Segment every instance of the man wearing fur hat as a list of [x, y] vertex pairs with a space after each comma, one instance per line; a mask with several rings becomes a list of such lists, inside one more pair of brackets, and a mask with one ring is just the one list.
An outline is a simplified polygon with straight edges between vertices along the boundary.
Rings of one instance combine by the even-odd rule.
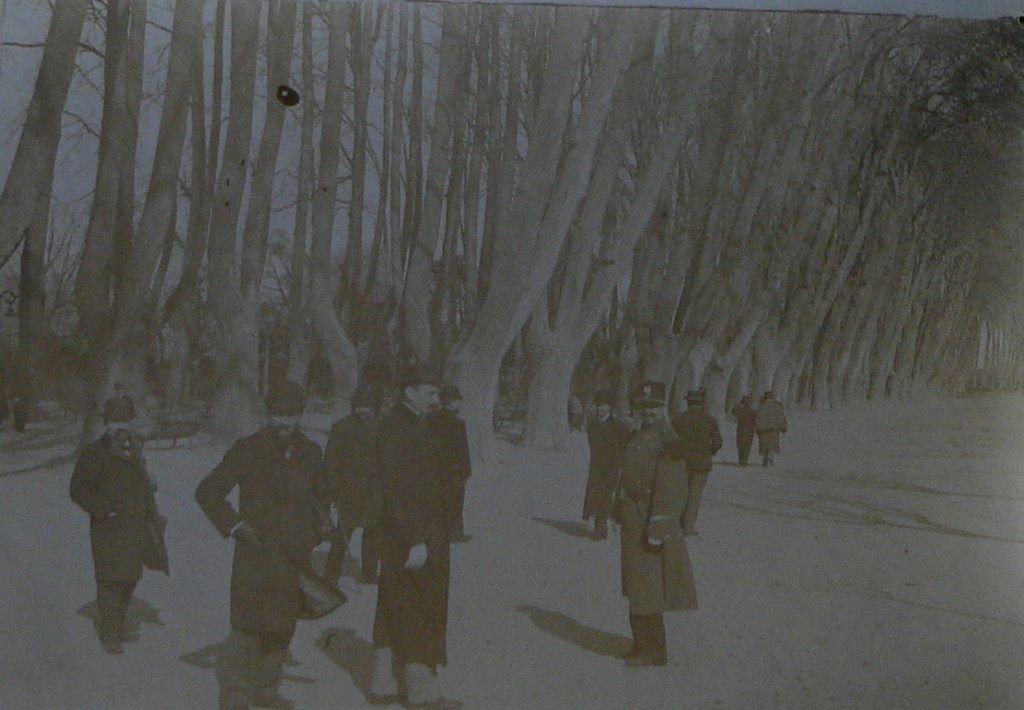
[[764, 393], [758, 407], [755, 418], [755, 427], [759, 443], [759, 451], [763, 458], [763, 466], [773, 465], [774, 461], [772, 456], [780, 452], [780, 444], [781, 434], [786, 432], [787, 422], [782, 404], [775, 399], [772, 391], [768, 390]]
[[377, 536], [382, 503], [382, 495], [377, 467], [376, 449], [379, 424], [373, 414], [373, 395], [365, 386], [356, 389], [351, 400], [351, 414], [332, 425], [324, 455], [324, 467], [332, 493], [332, 501], [337, 504], [343, 534], [332, 542], [325, 573], [329, 579], [336, 580], [341, 572], [349, 538], [356, 528], [362, 528], [361, 553], [361, 581], [365, 584], [377, 584], [379, 559]]
[[[218, 659], [221, 710], [241, 710], [254, 706], [281, 708], [293, 707], [291, 702], [279, 695], [283, 663], [303, 607], [299, 570], [309, 561], [314, 547], [322, 540], [326, 521], [321, 449], [298, 429], [306, 398], [300, 385], [285, 380], [272, 386], [267, 400], [268, 424], [258, 432], [235, 442], [215, 468], [198, 486], [194, 498], [222, 536], [235, 538], [230, 597], [231, 632]], [[226, 498], [237, 486], [239, 505], [237, 510]]]
[[404, 688], [409, 707], [456, 708], [462, 705], [442, 697], [436, 669], [447, 664], [446, 637], [449, 583], [449, 523], [444, 499], [445, 475], [429, 415], [439, 407], [438, 379], [426, 368], [412, 366], [402, 374], [397, 384], [401, 399], [382, 422], [378, 442], [378, 460], [383, 490], [383, 512], [381, 518], [381, 570], [373, 635], [375, 658], [370, 699], [378, 703], [401, 694]]
[[452, 384], [447, 384], [440, 388], [439, 398], [440, 406], [431, 418], [436, 437], [445, 479], [445, 504], [448, 516], [449, 539], [453, 542], [460, 543], [469, 541], [472, 537], [466, 534], [464, 527], [464, 508], [466, 484], [473, 471], [465, 422], [459, 417], [459, 408], [462, 397], [459, 388]]
[[703, 390], [691, 390], [686, 394], [687, 410], [673, 419], [673, 426], [680, 440], [686, 456], [686, 470], [689, 484], [686, 507], [682, 521], [684, 535], [691, 536], [697, 534], [695, 526], [701, 499], [712, 465], [712, 458], [722, 447], [723, 441], [717, 420], [704, 409], [705, 394]]
[[158, 514], [154, 497], [155, 486], [146, 472], [140, 439], [131, 428], [136, 409], [131, 398], [121, 394], [106, 400], [103, 410], [105, 431], [99, 439], [84, 448], [76, 464], [70, 483], [70, 498], [90, 515], [90, 534], [97, 590], [98, 633], [103, 649], [110, 654], [123, 654], [122, 642], [137, 640], [137, 635], [125, 632], [125, 621], [129, 604], [144, 567], [169, 572], [162, 534], [163, 520]]
[[695, 584], [686, 544], [680, 525], [680, 518], [686, 504], [687, 492], [686, 464], [681, 446], [668, 420], [665, 405], [665, 386], [659, 382], [644, 382], [632, 395], [632, 407], [639, 421], [639, 429], [633, 433], [624, 453], [616, 495], [615, 515], [621, 532], [622, 591], [629, 601], [629, 619], [634, 641], [625, 658], [626, 666], [660, 666], [667, 664], [667, 646], [663, 616], [666, 611], [694, 609], [697, 605]]
[[623, 453], [630, 436], [629, 426], [612, 415], [611, 399], [607, 390], [600, 390], [594, 395], [593, 402], [596, 409], [596, 415], [587, 428], [587, 435], [590, 451], [589, 469], [582, 515], [583, 520], [593, 519], [595, 539], [607, 539], [607, 519], [612, 515], [612, 501]]

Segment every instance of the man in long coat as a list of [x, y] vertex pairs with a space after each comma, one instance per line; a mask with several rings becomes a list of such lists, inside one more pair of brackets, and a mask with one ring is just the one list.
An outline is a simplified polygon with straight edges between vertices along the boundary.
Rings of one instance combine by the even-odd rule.
[[774, 399], [773, 392], [769, 390], [764, 393], [757, 410], [755, 420], [755, 427], [759, 442], [759, 451], [763, 458], [763, 466], [774, 465], [773, 455], [780, 452], [780, 444], [781, 434], [786, 432], [787, 422], [782, 404]]
[[751, 395], [744, 395], [739, 403], [732, 408], [731, 413], [737, 418], [736, 439], [737, 450], [740, 466], [748, 465], [749, 456], [753, 441], [755, 429], [756, 411], [751, 404]]
[[162, 529], [154, 498], [155, 486], [146, 472], [140, 440], [133, 431], [134, 405], [129, 397], [107, 399], [104, 408], [103, 418], [106, 430], [100, 438], [84, 448], [76, 464], [70, 483], [70, 498], [90, 515], [90, 534], [96, 583], [99, 638], [105, 651], [111, 654], [123, 654], [122, 642], [137, 639], [133, 634], [126, 634], [124, 626], [129, 604], [145, 566], [168, 572], [166, 550], [163, 546]]
[[704, 409], [705, 396], [703, 390], [691, 390], [685, 397], [689, 408], [673, 420], [673, 426], [685, 451], [688, 482], [688, 495], [682, 522], [684, 535], [692, 536], [696, 534], [696, 521], [703, 492], [711, 470], [713, 457], [722, 447], [723, 441], [717, 420]]
[[377, 700], [400, 694], [400, 682], [404, 681], [408, 703], [447, 708], [451, 702], [442, 697], [436, 669], [447, 664], [446, 640], [449, 582], [449, 552], [448, 521], [444, 497], [445, 478], [435, 437], [428, 415], [439, 407], [437, 379], [426, 368], [410, 367], [397, 383], [401, 398], [381, 424], [378, 446], [378, 462], [385, 497], [381, 522], [381, 571], [373, 633], [375, 661], [370, 693]]
[[612, 502], [623, 454], [630, 435], [629, 426], [612, 415], [611, 398], [606, 389], [596, 392], [593, 399], [597, 414], [586, 429], [590, 451], [589, 469], [582, 515], [583, 520], [593, 519], [594, 537], [602, 540], [607, 537], [607, 520], [612, 514]]
[[[322, 540], [326, 519], [324, 508], [321, 448], [297, 430], [304, 405], [304, 392], [298, 384], [286, 380], [272, 387], [267, 403], [269, 424], [254, 435], [237, 440], [214, 469], [199, 485], [195, 494], [196, 501], [223, 537], [235, 537], [230, 599], [231, 634], [223, 646], [217, 667], [221, 710], [242, 710], [254, 705], [282, 708], [291, 707], [291, 702], [279, 695], [283, 663], [303, 605], [299, 571], [309, 561], [314, 547]], [[226, 498], [237, 486], [239, 505], [237, 511]]]
[[337, 504], [343, 534], [333, 540], [327, 561], [325, 575], [333, 581], [340, 575], [350, 536], [356, 528], [362, 528], [361, 551], [361, 581], [365, 584], [377, 583], [379, 565], [378, 538], [379, 519], [382, 506], [382, 494], [377, 466], [377, 440], [379, 424], [373, 414], [373, 398], [368, 389], [360, 387], [354, 392], [351, 402], [352, 413], [332, 426], [324, 454], [324, 466], [333, 501]]
[[664, 384], [645, 381], [633, 395], [632, 405], [640, 420], [640, 427], [631, 437], [624, 454], [616, 497], [616, 516], [621, 532], [622, 591], [629, 601], [630, 624], [634, 639], [632, 648], [625, 656], [626, 666], [666, 665], [667, 647], [663, 615], [668, 611], [693, 609], [697, 607], [696, 589], [686, 544], [680, 525], [680, 518], [686, 504], [688, 482], [683, 449], [666, 416]]
[[465, 423], [459, 416], [459, 405], [462, 399], [460, 389], [452, 384], [447, 384], [440, 389], [439, 397], [440, 407], [431, 418], [437, 439], [442, 468], [445, 479], [445, 489], [444, 494], [448, 520], [448, 533], [450, 541], [459, 543], [469, 541], [472, 537], [465, 532], [464, 519], [465, 492], [468, 479], [473, 474], [470, 451]]

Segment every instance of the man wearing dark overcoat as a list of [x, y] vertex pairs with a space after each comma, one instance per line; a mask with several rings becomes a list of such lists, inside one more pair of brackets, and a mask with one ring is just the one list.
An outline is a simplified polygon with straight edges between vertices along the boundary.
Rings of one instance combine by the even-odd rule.
[[361, 551], [361, 581], [365, 584], [376, 584], [378, 576], [379, 558], [377, 538], [382, 501], [382, 494], [377, 467], [377, 440], [379, 424], [373, 414], [373, 396], [366, 387], [356, 388], [351, 400], [351, 414], [332, 425], [324, 455], [324, 468], [332, 494], [332, 500], [336, 503], [343, 532], [332, 543], [326, 566], [326, 576], [333, 581], [340, 575], [350, 536], [356, 528], [362, 528]]
[[763, 459], [763, 466], [774, 465], [773, 456], [780, 452], [780, 444], [781, 434], [786, 432], [787, 422], [782, 404], [775, 399], [772, 391], [768, 390], [763, 395], [757, 410], [755, 420], [755, 427], [759, 442], [759, 451]]
[[616, 491], [616, 519], [620, 526], [621, 544], [622, 591], [629, 601], [629, 618], [634, 641], [624, 660], [627, 666], [658, 666], [667, 664], [667, 647], [663, 615], [668, 611], [694, 609], [697, 605], [696, 589], [685, 539], [680, 526], [680, 518], [686, 504], [688, 483], [683, 449], [666, 416], [664, 384], [657, 382], [644, 382], [633, 394], [632, 405], [639, 422], [639, 429], [632, 434], [623, 456], [620, 479]]
[[437, 380], [427, 368], [409, 367], [398, 381], [400, 400], [382, 422], [378, 442], [378, 464], [383, 485], [384, 503], [381, 519], [381, 570], [373, 635], [375, 661], [370, 693], [377, 700], [400, 694], [403, 682], [409, 705], [435, 708], [460, 706], [442, 697], [436, 669], [447, 663], [446, 640], [449, 582], [449, 552], [448, 521], [444, 497], [445, 479], [435, 435], [428, 417], [439, 405]]
[[466, 534], [464, 527], [464, 510], [466, 486], [472, 471], [470, 451], [465, 423], [459, 416], [459, 406], [462, 398], [459, 388], [451, 383], [441, 387], [439, 397], [440, 407], [431, 418], [437, 440], [441, 464], [445, 479], [445, 489], [444, 493], [448, 522], [448, 533], [450, 541], [459, 543], [469, 541], [472, 537]]
[[70, 483], [70, 497], [90, 515], [90, 534], [96, 581], [99, 638], [105, 651], [111, 654], [123, 654], [122, 642], [136, 639], [136, 635], [125, 633], [125, 622], [129, 604], [145, 566], [168, 572], [166, 550], [163, 546], [162, 527], [154, 533], [159, 519], [154, 496], [155, 486], [146, 472], [141, 440], [132, 430], [135, 408], [130, 398], [122, 396], [106, 400], [103, 412], [105, 431], [99, 439], [84, 448], [76, 463]]
[[684, 535], [691, 536], [696, 534], [696, 521], [703, 492], [712, 468], [712, 458], [722, 447], [723, 441], [716, 418], [707, 412], [704, 407], [705, 395], [703, 390], [690, 390], [685, 397], [689, 408], [674, 419], [673, 426], [679, 438], [686, 456], [686, 469], [688, 480], [688, 492], [686, 506], [682, 520]]
[[744, 395], [739, 403], [732, 408], [731, 412], [736, 418], [737, 423], [736, 434], [736, 444], [740, 466], [747, 466], [755, 431], [756, 411], [751, 404], [751, 395]]
[[[304, 568], [317, 544], [322, 540], [326, 520], [321, 448], [297, 429], [304, 406], [304, 392], [298, 384], [286, 380], [272, 386], [267, 403], [269, 424], [255, 434], [236, 441], [216, 467], [198, 486], [194, 498], [222, 536], [235, 538], [230, 597], [231, 634], [223, 646], [217, 665], [221, 710], [247, 709], [251, 706], [291, 708], [291, 702], [279, 695], [283, 663], [303, 607], [299, 570]], [[239, 505], [237, 511], [226, 498], [237, 486]]]
[[610, 396], [607, 390], [601, 390], [594, 394], [593, 402], [596, 409], [596, 415], [587, 428], [587, 435], [590, 451], [589, 469], [582, 515], [583, 520], [593, 519], [594, 537], [602, 540], [607, 538], [607, 520], [612, 514], [612, 500], [624, 451], [630, 435], [630, 428], [626, 423], [613, 416]]

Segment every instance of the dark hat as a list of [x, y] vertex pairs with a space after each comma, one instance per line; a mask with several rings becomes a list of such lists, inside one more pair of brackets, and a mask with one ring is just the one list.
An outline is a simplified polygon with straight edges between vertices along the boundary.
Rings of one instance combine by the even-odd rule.
[[432, 385], [437, 386], [439, 379], [433, 370], [424, 364], [420, 363], [410, 363], [401, 369], [396, 383], [400, 389], [412, 386], [423, 385]]
[[364, 408], [373, 408], [374, 402], [374, 398], [372, 393], [368, 388], [360, 387], [353, 392], [351, 399], [351, 409]]
[[439, 395], [440, 403], [444, 405], [452, 403], [461, 400], [462, 398], [461, 392], [457, 386], [453, 384], [447, 384], [441, 387]]
[[703, 389], [696, 390], [689, 390], [686, 395], [685, 399], [687, 403], [694, 404], [699, 404], [705, 402], [705, 393]]
[[774, 397], [773, 391], [771, 390], [766, 390], [763, 395], [761, 399], [770, 399]]
[[135, 406], [131, 397], [122, 394], [107, 399], [104, 404], [103, 409], [103, 417], [104, 423], [117, 422], [121, 423], [132, 421], [135, 417]]
[[593, 402], [594, 406], [609, 406], [611, 403], [611, 397], [610, 393], [607, 389], [603, 389], [596, 392], [593, 397]]
[[665, 384], [655, 381], [645, 381], [634, 390], [631, 396], [631, 403], [634, 408], [646, 408], [659, 407], [664, 405], [666, 400]]
[[286, 106], [292, 107], [298, 104], [300, 100], [300, 97], [297, 91], [288, 85], [282, 84], [277, 87], [276, 96], [277, 100]]
[[305, 392], [299, 384], [290, 380], [281, 380], [271, 385], [266, 404], [268, 412], [273, 415], [286, 416], [296, 416], [302, 413], [305, 405]]

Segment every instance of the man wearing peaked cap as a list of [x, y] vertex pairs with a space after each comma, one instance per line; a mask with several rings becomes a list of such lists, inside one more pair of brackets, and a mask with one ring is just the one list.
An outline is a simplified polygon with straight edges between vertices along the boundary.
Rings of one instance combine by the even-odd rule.
[[696, 535], [695, 526], [702, 494], [712, 467], [712, 458], [722, 447], [723, 441], [717, 420], [704, 409], [705, 391], [700, 389], [688, 391], [686, 396], [687, 410], [675, 417], [672, 423], [685, 452], [688, 483], [688, 493], [686, 507], [682, 520], [684, 535]]
[[607, 519], [612, 517], [612, 501], [623, 453], [630, 436], [629, 425], [612, 415], [611, 398], [607, 390], [599, 390], [592, 399], [597, 413], [587, 427], [587, 435], [590, 453], [589, 468], [582, 515], [584, 520], [593, 519], [593, 534], [596, 539], [605, 539], [607, 535]]
[[697, 602], [693, 573], [680, 523], [687, 496], [686, 466], [682, 450], [667, 417], [665, 406], [665, 388], [662, 383], [649, 381], [642, 384], [632, 393], [631, 402], [640, 422], [639, 430], [633, 432], [623, 455], [619, 480], [615, 496], [615, 517], [620, 526], [621, 545], [622, 593], [629, 601], [629, 620], [635, 643], [624, 658], [627, 666], [658, 666], [667, 664], [667, 645], [663, 615], [666, 611], [695, 609]]
[[141, 441], [132, 430], [135, 408], [132, 399], [121, 392], [105, 401], [103, 408], [105, 431], [99, 439], [84, 448], [75, 466], [70, 483], [70, 496], [90, 517], [90, 534], [97, 590], [98, 633], [104, 650], [111, 654], [123, 654], [122, 642], [136, 640], [137, 636], [125, 629], [128, 606], [145, 567], [170, 573], [163, 541], [163, 518], [159, 516], [154, 496], [155, 487], [147, 472], [141, 450]]
[[[222, 460], [198, 486], [194, 495], [198, 504], [223, 537], [234, 537], [235, 545], [231, 579], [230, 604], [231, 632], [218, 659], [217, 673], [221, 710], [234, 710], [256, 706], [286, 708], [293, 705], [278, 693], [283, 674], [283, 663], [303, 607], [300, 570], [305, 570], [314, 548], [323, 538], [328, 525], [328, 498], [324, 481], [320, 447], [300, 432], [298, 426], [305, 402], [304, 390], [296, 382], [284, 381], [272, 385], [266, 403], [269, 422], [259, 431], [234, 443]], [[227, 498], [234, 488], [239, 488], [237, 510]]]
[[473, 471], [465, 422], [459, 417], [459, 407], [462, 397], [459, 388], [453, 384], [446, 384], [440, 389], [439, 400], [441, 405], [431, 419], [437, 440], [441, 463], [445, 478], [445, 505], [447, 513], [449, 539], [453, 542], [467, 542], [472, 537], [464, 532], [464, 508], [466, 484]]

